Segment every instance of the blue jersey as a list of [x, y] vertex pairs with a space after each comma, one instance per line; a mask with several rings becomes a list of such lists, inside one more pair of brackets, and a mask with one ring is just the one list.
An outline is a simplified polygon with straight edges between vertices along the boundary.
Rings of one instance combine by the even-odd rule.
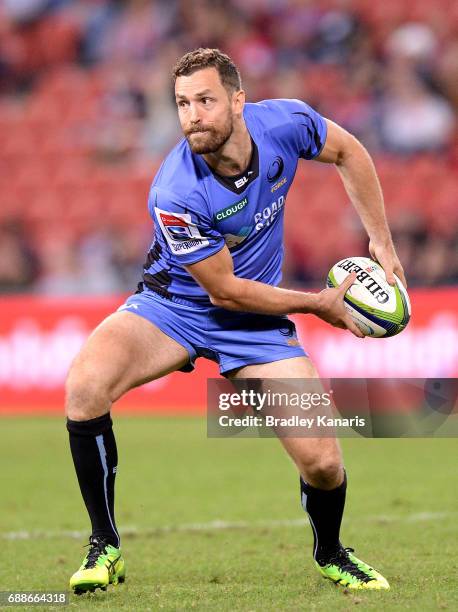
[[149, 210], [155, 225], [154, 239], [146, 261], [140, 291], [154, 292], [171, 299], [176, 297], [208, 306], [210, 302], [207, 294], [186, 270], [185, 266], [202, 260], [217, 253], [226, 245], [233, 258], [235, 275], [275, 286], [280, 282], [283, 257], [283, 223], [286, 195], [293, 182], [299, 158], [312, 159], [321, 153], [326, 137], [326, 121], [307, 104], [298, 100], [281, 99], [245, 104], [244, 119], [252, 140], [252, 157], [248, 168], [241, 175], [229, 177], [218, 176], [207, 164], [201, 155], [193, 154], [186, 140], [180, 141], [163, 162], [151, 186], [148, 203]]

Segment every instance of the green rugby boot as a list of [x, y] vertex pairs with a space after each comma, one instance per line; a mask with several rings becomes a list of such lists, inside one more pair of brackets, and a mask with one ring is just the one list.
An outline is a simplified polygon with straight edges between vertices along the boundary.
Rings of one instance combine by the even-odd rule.
[[387, 590], [390, 588], [387, 580], [378, 572], [373, 568], [353, 555], [354, 550], [351, 548], [342, 548], [323, 564], [316, 561], [317, 568], [323, 577], [330, 580], [336, 584], [341, 585], [349, 589], [382, 590]]
[[70, 587], [76, 595], [80, 595], [88, 591], [93, 592], [98, 588], [105, 591], [109, 584], [116, 585], [125, 581], [125, 563], [121, 555], [121, 550], [109, 544], [102, 539], [90, 536], [89, 546], [91, 548], [85, 557], [80, 568], [70, 579]]

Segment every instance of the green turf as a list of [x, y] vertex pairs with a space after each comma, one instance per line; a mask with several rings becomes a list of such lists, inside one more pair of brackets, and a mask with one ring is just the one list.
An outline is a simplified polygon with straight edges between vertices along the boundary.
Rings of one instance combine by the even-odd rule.
[[[458, 608], [456, 545], [457, 528], [456, 472], [457, 440], [383, 440], [349, 439], [343, 441], [349, 480], [349, 494], [343, 529], [343, 544], [355, 547], [357, 556], [375, 565], [391, 581], [391, 592], [351, 595], [321, 579], [311, 563], [311, 529], [293, 523], [305, 517], [300, 507], [296, 472], [275, 439], [207, 439], [203, 419], [116, 419], [116, 430], [120, 459], [117, 494], [117, 525], [130, 531], [122, 542], [128, 570], [127, 583], [90, 596], [71, 597], [71, 608], [124, 610], [352, 610], [357, 603], [360, 610], [433, 610]], [[67, 590], [68, 579], [81, 563], [85, 541], [61, 533], [70, 530], [87, 530], [88, 524], [73, 472], [62, 419], [1, 419], [0, 454], [0, 590]], [[205, 528], [205, 524], [218, 520], [242, 524], [224, 529]], [[24, 531], [32, 534], [32, 539], [8, 539], [8, 534]], [[283, 520], [294, 522], [288, 525], [274, 523]], [[20, 609], [41, 610], [38, 606]]]

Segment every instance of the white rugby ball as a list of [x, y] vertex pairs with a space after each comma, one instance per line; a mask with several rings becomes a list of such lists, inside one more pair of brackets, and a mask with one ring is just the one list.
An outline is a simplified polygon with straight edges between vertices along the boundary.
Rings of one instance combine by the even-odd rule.
[[365, 336], [377, 338], [393, 336], [401, 332], [409, 322], [411, 314], [410, 301], [406, 290], [397, 276], [395, 275], [396, 285], [392, 286], [388, 284], [383, 268], [377, 262], [365, 257], [350, 257], [340, 261], [333, 266], [328, 275], [327, 282], [328, 287], [338, 287], [352, 271], [358, 273], [355, 282], [346, 293], [344, 298], [345, 306], [355, 323]]

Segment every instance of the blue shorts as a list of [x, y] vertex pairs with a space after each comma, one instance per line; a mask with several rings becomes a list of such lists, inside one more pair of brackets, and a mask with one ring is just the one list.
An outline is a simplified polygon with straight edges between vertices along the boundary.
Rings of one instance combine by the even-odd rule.
[[307, 356], [298, 340], [294, 323], [285, 316], [271, 316], [230, 311], [222, 308], [201, 306], [180, 298], [169, 299], [151, 292], [143, 292], [130, 296], [120, 310], [134, 313], [145, 318], [185, 348], [189, 354], [190, 362], [181, 370], [188, 372], [193, 371], [196, 358], [205, 357], [218, 363], [221, 374], [246, 365], [273, 362], [278, 360], [301, 356]]

